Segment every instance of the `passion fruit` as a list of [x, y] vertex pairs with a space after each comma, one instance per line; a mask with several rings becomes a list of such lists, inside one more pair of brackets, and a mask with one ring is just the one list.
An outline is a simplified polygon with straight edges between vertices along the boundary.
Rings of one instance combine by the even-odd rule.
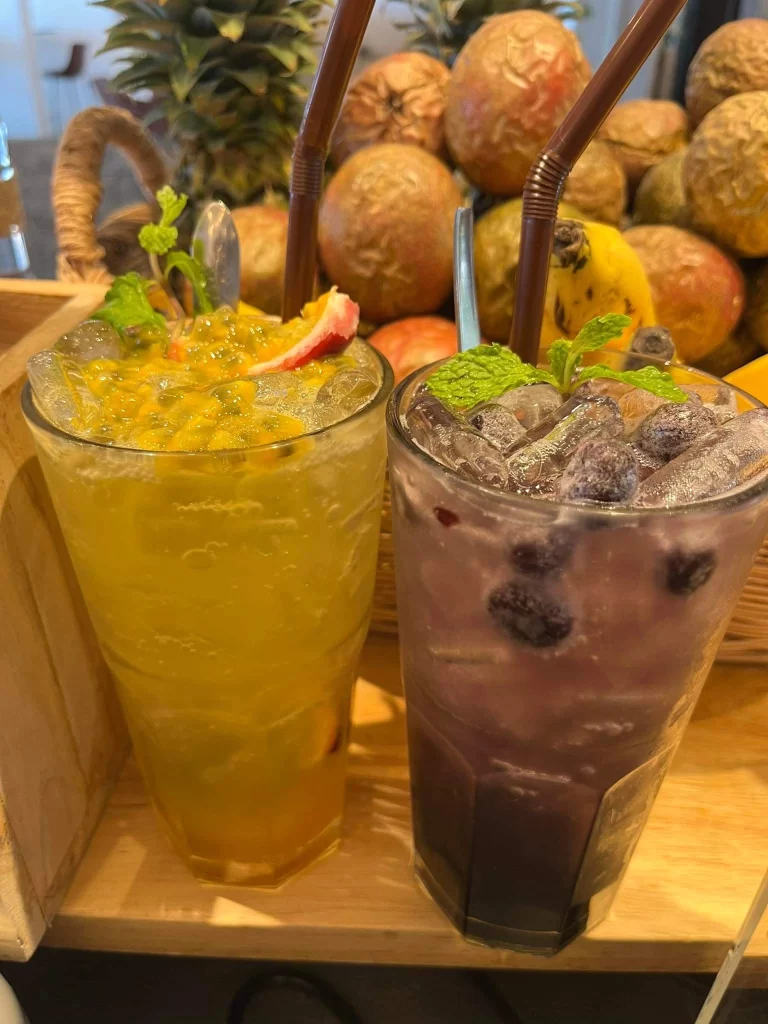
[[438, 157], [445, 154], [443, 119], [450, 73], [445, 65], [426, 54], [412, 52], [393, 54], [374, 61], [352, 84], [346, 96], [331, 142], [332, 161], [337, 167], [358, 150], [379, 143], [400, 143], [418, 146]]
[[762, 348], [768, 351], [768, 263], [761, 263], [748, 275], [747, 304], [744, 317], [744, 326], [750, 337], [760, 344]]
[[529, 168], [578, 97], [590, 78], [590, 69], [576, 36], [554, 17], [540, 11], [522, 10], [489, 18], [462, 49], [451, 71], [445, 118], [445, 135], [451, 154], [472, 183], [487, 192], [505, 197], [521, 194]]
[[452, 285], [452, 236], [455, 211], [461, 202], [461, 193], [448, 168], [435, 157], [418, 147], [395, 144], [382, 144], [362, 149], [346, 161], [331, 180], [322, 201], [319, 219], [319, 253], [328, 278], [359, 303], [364, 319], [380, 323], [406, 316], [437, 311], [449, 296]]
[[665, 224], [685, 228], [690, 227], [691, 215], [683, 180], [683, 165], [687, 151], [686, 147], [675, 152], [646, 173], [640, 183], [635, 197], [634, 208], [634, 224]]
[[725, 100], [709, 113], [696, 130], [684, 162], [683, 177], [691, 208], [694, 226], [717, 242], [744, 257], [768, 257], [768, 90], [735, 95]]
[[670, 331], [681, 361], [696, 364], [712, 353], [732, 334], [740, 319], [745, 303], [745, 280], [740, 268], [733, 260], [714, 245], [696, 234], [671, 226], [658, 225], [631, 228], [623, 236], [637, 253], [650, 283], [657, 317]]
[[584, 153], [575, 165], [567, 180], [563, 196], [564, 201], [578, 207], [588, 219], [618, 225], [625, 211], [627, 203], [627, 183], [624, 170], [606, 143], [595, 141], [588, 145]]
[[709, 112], [730, 96], [750, 92], [768, 90], [768, 21], [763, 18], [746, 18], [726, 23], [706, 39], [697, 52], [689, 68], [686, 85], [686, 105], [693, 124], [698, 125]]
[[287, 243], [288, 217], [287, 211], [274, 207], [255, 205], [233, 210], [232, 214], [240, 241], [241, 259], [241, 297], [243, 301], [268, 313], [277, 315], [281, 314]]
[[378, 329], [369, 339], [369, 343], [383, 355], [393, 367], [396, 384], [414, 371], [435, 361], [455, 354], [458, 347], [456, 323], [439, 316], [408, 317], [391, 323]]
[[689, 135], [689, 125], [687, 113], [680, 105], [671, 101], [646, 99], [635, 99], [619, 104], [609, 115], [599, 132], [599, 137], [610, 145], [614, 154], [624, 169], [630, 188], [634, 190], [647, 170], [659, 163], [672, 153], [686, 145]]

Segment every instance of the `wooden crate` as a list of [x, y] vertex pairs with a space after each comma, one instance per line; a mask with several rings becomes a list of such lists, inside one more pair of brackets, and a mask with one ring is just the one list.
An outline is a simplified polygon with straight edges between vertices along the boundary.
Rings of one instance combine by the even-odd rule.
[[20, 408], [26, 360], [82, 320], [102, 301], [103, 287], [67, 285], [52, 282], [0, 282], [0, 958], [27, 960], [38, 944], [67, 889], [126, 756], [127, 739], [106, 666], [101, 658]]

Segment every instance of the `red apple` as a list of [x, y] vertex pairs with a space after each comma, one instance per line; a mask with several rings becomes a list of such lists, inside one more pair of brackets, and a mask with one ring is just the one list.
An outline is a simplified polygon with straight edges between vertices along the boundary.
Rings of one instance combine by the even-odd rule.
[[456, 326], [452, 321], [436, 316], [414, 316], [395, 321], [379, 328], [368, 340], [392, 365], [396, 384], [415, 370], [456, 353], [458, 346]]

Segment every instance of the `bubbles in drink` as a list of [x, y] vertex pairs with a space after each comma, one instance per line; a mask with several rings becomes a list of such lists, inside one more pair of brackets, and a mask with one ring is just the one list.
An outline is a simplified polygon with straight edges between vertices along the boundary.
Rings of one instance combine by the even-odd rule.
[[90, 388], [77, 362], [53, 350], [48, 350], [37, 354], [28, 361], [27, 369], [36, 404], [45, 417], [55, 426], [63, 430], [72, 432], [79, 436], [88, 437], [96, 430], [101, 420], [101, 411], [99, 403]]
[[507, 453], [525, 436], [526, 430], [516, 416], [503, 405], [497, 402], [489, 402], [475, 407], [468, 416], [469, 423], [492, 444], [503, 453]]
[[118, 333], [110, 324], [97, 320], [91, 320], [83, 323], [60, 338], [54, 345], [54, 350], [80, 363], [103, 359], [114, 360], [121, 358], [122, 349]]

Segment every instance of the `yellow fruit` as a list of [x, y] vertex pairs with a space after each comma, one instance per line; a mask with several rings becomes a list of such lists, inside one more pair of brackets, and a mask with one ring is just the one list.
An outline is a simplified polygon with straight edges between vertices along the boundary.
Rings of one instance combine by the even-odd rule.
[[727, 375], [724, 379], [729, 383], [740, 388], [762, 402], [768, 404], [768, 353]]
[[596, 222], [560, 221], [557, 229], [552, 268], [549, 277], [541, 344], [546, 345], [563, 336], [571, 338], [592, 318], [610, 313], [623, 313], [633, 320], [619, 343], [627, 347], [634, 333], [638, 328], [655, 324], [656, 320], [649, 282], [638, 256], [616, 228]]

